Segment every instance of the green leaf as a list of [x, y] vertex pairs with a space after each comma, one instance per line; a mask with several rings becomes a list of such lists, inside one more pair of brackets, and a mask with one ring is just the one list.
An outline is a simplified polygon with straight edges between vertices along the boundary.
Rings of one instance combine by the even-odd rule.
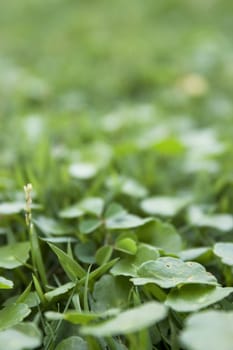
[[60, 236], [56, 237], [40, 237], [40, 240], [51, 243], [70, 243], [77, 242], [77, 238], [69, 236]]
[[137, 229], [137, 235], [141, 241], [148, 243], [161, 249], [167, 253], [176, 253], [182, 250], [183, 244], [181, 237], [172, 224], [165, 223], [159, 220], [153, 220], [146, 225], [141, 228]]
[[98, 337], [105, 337], [118, 335], [123, 334], [127, 334], [137, 332], [148, 327], [149, 327], [165, 318], [167, 313], [166, 307], [160, 303], [154, 302], [149, 302], [129, 310], [122, 312], [112, 319], [101, 323], [84, 327], [80, 329], [81, 334], [86, 335], [90, 335]]
[[20, 322], [26, 317], [30, 314], [31, 311], [27, 304], [19, 303], [18, 304], [14, 304], [7, 306], [0, 310], [0, 331], [1, 331], [14, 326]]
[[[23, 211], [25, 210], [25, 202], [23, 201], [21, 202], [6, 202], [0, 203], [0, 215], [5, 215], [5, 216], [9, 215], [13, 215], [18, 214]], [[30, 206], [34, 209], [41, 209], [41, 206], [36, 204], [33, 204]]]
[[85, 219], [79, 224], [79, 228], [80, 232], [84, 234], [88, 234], [91, 233], [99, 228], [102, 224], [102, 220], [96, 219]]
[[25, 203], [23, 202], [3, 202], [5, 203], [0, 203], [0, 215], [14, 215], [19, 213], [25, 209]]
[[152, 219], [148, 219], [150, 218], [143, 219], [135, 215], [130, 214], [123, 212], [106, 219], [106, 228], [110, 230], [126, 229], [135, 228], [144, 225]]
[[78, 262], [73, 259], [66, 253], [54, 245], [50, 243], [48, 243], [50, 247], [57, 256], [60, 263], [66, 273], [69, 278], [75, 282], [77, 278], [82, 278], [86, 273], [85, 271]]
[[138, 249], [136, 255], [131, 257], [130, 255], [129, 257], [122, 259], [121, 258], [111, 270], [111, 273], [116, 276], [118, 275], [131, 276], [137, 276], [137, 268], [144, 262], [150, 260], [155, 260], [160, 256], [159, 251], [158, 249], [150, 245], [141, 243], [138, 245]]
[[55, 298], [56, 298], [66, 293], [70, 290], [75, 287], [75, 283], [71, 282], [69, 282], [51, 291], [44, 294], [45, 297], [49, 302]]
[[13, 288], [13, 284], [14, 285], [12, 281], [0, 276], [0, 289], [9, 289]]
[[49, 236], [52, 235], [62, 235], [70, 233], [74, 230], [73, 229], [51, 218], [49, 218], [44, 216], [40, 216], [35, 220], [33, 220], [35, 224], [44, 234]]
[[98, 319], [101, 316], [97, 313], [72, 311], [67, 311], [67, 312], [63, 314], [63, 319], [70, 322], [74, 324], [86, 324], [90, 322], [91, 321]]
[[150, 215], [159, 215], [167, 217], [171, 217], [176, 215], [188, 204], [188, 200], [185, 198], [170, 197], [164, 196], [159, 196], [155, 197], [152, 197], [144, 199], [141, 203], [141, 207], [144, 212]]
[[137, 251], [137, 244], [134, 239], [129, 238], [125, 237], [127, 238], [120, 239], [116, 241], [115, 245], [115, 249], [126, 253], [131, 255], [135, 255]]
[[48, 320], [65, 320], [71, 322], [69, 323], [78, 324], [86, 324], [90, 322], [99, 318], [100, 318], [101, 314], [92, 312], [85, 312], [73, 310], [69, 310], [68, 312], [62, 313], [57, 312], [49, 311], [46, 312], [45, 315]]
[[221, 243], [216, 243], [214, 246], [214, 254], [221, 258], [222, 262], [227, 265], [232, 266], [233, 266], [233, 243], [226, 242], [223, 243], [219, 242]]
[[218, 284], [216, 279], [213, 275], [206, 271], [204, 267], [200, 264], [195, 262], [183, 262], [182, 260], [170, 257], [162, 257], [154, 261], [149, 261], [142, 264], [139, 268], [137, 272], [139, 278], [133, 278], [132, 280], [135, 285], [144, 285], [148, 283], [154, 283], [158, 285], [163, 288], [169, 288], [185, 284], [199, 284], [216, 285]]
[[111, 230], [126, 229], [135, 228], [144, 225], [152, 219], [148, 219], [150, 218], [143, 219], [135, 215], [130, 214], [121, 206], [116, 203], [112, 203], [108, 208], [105, 214], [105, 224], [107, 229]]
[[95, 258], [96, 246], [94, 242], [92, 241], [90, 241], [86, 243], [79, 243], [75, 245], [75, 250], [74, 248], [75, 256], [76, 256], [78, 260], [84, 263], [92, 264], [95, 263], [96, 259]]
[[156, 151], [164, 155], [175, 155], [183, 152], [185, 148], [182, 142], [174, 137], [169, 137], [155, 143], [153, 147]]
[[82, 180], [87, 180], [93, 178], [96, 174], [98, 170], [98, 166], [97, 168], [96, 164], [87, 162], [80, 162], [78, 163], [74, 163], [70, 165], [69, 170], [70, 175], [75, 178]]
[[33, 323], [29, 322], [24, 322], [26, 323], [20, 323], [12, 328], [0, 332], [0, 349], [17, 350], [32, 349], [37, 348], [41, 345], [42, 339], [42, 335], [40, 331], [37, 326]]
[[147, 189], [138, 182], [135, 180], [130, 178], [126, 178], [123, 180], [121, 192], [131, 197], [137, 198], [141, 198], [146, 196], [148, 192]]
[[110, 275], [105, 275], [100, 278], [100, 280], [95, 283], [93, 294], [93, 299], [94, 299], [92, 307], [95, 312], [102, 312], [110, 309], [119, 308], [123, 308], [127, 306], [129, 293], [131, 288], [131, 284], [129, 283], [127, 279], [120, 277], [114, 277]]
[[195, 226], [202, 227], [208, 227], [216, 229], [220, 231], [227, 232], [233, 229], [233, 216], [229, 214], [215, 214], [209, 215], [205, 214], [201, 208], [197, 206], [193, 206], [189, 208], [188, 217], [190, 223]]
[[80, 217], [84, 215], [84, 211], [80, 208], [79, 204], [74, 204], [76, 205], [73, 205], [63, 209], [64, 210], [59, 211], [58, 215], [62, 218], [67, 219], [71, 219]]
[[0, 267], [8, 269], [13, 269], [24, 264], [25, 264], [29, 257], [30, 246], [30, 242], [22, 242], [18, 243], [13, 244], [0, 247]]
[[181, 251], [178, 255], [180, 258], [181, 259], [185, 261], [198, 260], [208, 258], [209, 255], [210, 257], [212, 253], [212, 249], [209, 247], [198, 247], [196, 248], [188, 249]]
[[98, 217], [100, 217], [102, 214], [104, 207], [104, 201], [102, 198], [96, 197], [90, 197], [83, 199], [80, 203], [80, 208], [86, 213], [94, 215]]
[[97, 264], [100, 265], [102, 265], [109, 261], [112, 255], [113, 249], [113, 247], [108, 245], [106, 245], [98, 249], [95, 256]]
[[134, 198], [142, 198], [146, 196], [148, 192], [146, 188], [141, 184], [135, 180], [135, 179], [122, 176], [115, 176], [117, 175], [110, 177], [106, 180], [106, 186], [111, 190], [117, 193], [119, 192]]
[[123, 216], [128, 213], [127, 212], [122, 206], [117, 203], [113, 203], [109, 205], [105, 213], [105, 218], [107, 219], [114, 218], [116, 216]]
[[218, 302], [230, 295], [233, 291], [233, 288], [229, 287], [226, 288], [202, 285], [185, 285], [180, 288], [172, 290], [168, 295], [165, 304], [175, 310], [179, 312], [192, 312], [201, 309]]
[[65, 339], [59, 343], [55, 350], [88, 350], [88, 346], [87, 342], [82, 339], [81, 337], [76, 336], [72, 336]]
[[192, 315], [187, 319], [185, 327], [181, 334], [180, 338], [183, 345], [188, 350], [204, 350], [208, 349], [215, 350], [232, 350], [233, 319], [233, 312], [215, 311], [212, 310], [199, 313]]
[[17, 304], [19, 302], [26, 304], [31, 308], [39, 305], [40, 303], [40, 299], [37, 293], [38, 292], [29, 292], [28, 294], [24, 295], [21, 294], [17, 300]]

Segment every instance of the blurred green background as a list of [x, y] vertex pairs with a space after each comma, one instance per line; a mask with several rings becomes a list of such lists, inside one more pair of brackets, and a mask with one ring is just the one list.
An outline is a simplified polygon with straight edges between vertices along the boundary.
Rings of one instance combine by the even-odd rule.
[[[71, 162], [79, 160], [95, 160], [100, 163], [113, 152], [112, 170], [135, 177], [152, 190], [168, 193], [186, 185], [187, 177], [179, 173], [179, 160], [171, 156], [182, 151], [182, 146], [176, 138], [178, 128], [181, 135], [189, 129], [213, 127], [221, 139], [231, 144], [233, 107], [232, 103], [233, 59], [233, 34], [232, 2], [225, 0], [144, 0], [98, 0], [50, 0], [46, 1], [28, 0], [0, 1], [0, 111], [1, 183], [10, 197], [9, 188], [21, 186], [27, 181], [58, 189], [57, 168], [64, 162], [66, 166]], [[141, 150], [140, 140], [162, 140], [166, 144], [159, 150], [162, 155], [150, 150], [145, 155]], [[10, 185], [8, 179], [14, 173], [14, 185]], [[228, 172], [232, 170], [229, 162], [224, 164]], [[68, 184], [68, 178], [64, 174], [62, 184]], [[148, 132], [159, 126], [158, 130], [148, 136]], [[154, 179], [156, 165], [159, 171]], [[55, 164], [50, 169], [51, 158]], [[96, 147], [96, 143], [101, 143], [101, 148]]]
[[[53, 102], [62, 94], [70, 92], [70, 101], [77, 104], [85, 102], [93, 106], [108, 106], [114, 103], [129, 100], [158, 99], [163, 91], [173, 87], [179, 77], [191, 72], [201, 73], [208, 80], [212, 93], [226, 95], [229, 91], [233, 77], [232, 58], [232, 32], [233, 26], [231, 1], [217, 0], [169, 0], [165, 1], [157, 0], [120, 0], [116, 1], [112, 0], [51, 0], [47, 1], [27, 0], [17, 0], [13, 1], [2, 1], [0, 7], [0, 28], [1, 38], [0, 42], [1, 62], [1, 93], [11, 97], [11, 103], [1, 96], [1, 103], [4, 113], [9, 112], [18, 97], [16, 92], [26, 98], [46, 99], [48, 93]], [[21, 101], [20, 107], [25, 106], [27, 101]]]

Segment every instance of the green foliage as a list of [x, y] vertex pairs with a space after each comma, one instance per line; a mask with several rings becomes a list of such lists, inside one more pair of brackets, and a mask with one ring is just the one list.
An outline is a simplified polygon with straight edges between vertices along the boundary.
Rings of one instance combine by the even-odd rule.
[[[226, 0], [204, 1], [167, 0], [69, 1], [56, 0], [40, 1], [0, 1], [0, 150], [0, 349], [19, 350], [33, 349], [44, 350], [80, 349], [85, 350], [181, 350], [232, 349], [233, 272], [233, 146], [232, 39], [229, 33], [233, 32], [232, 3]], [[28, 182], [26, 197], [25, 203], [23, 188]]]

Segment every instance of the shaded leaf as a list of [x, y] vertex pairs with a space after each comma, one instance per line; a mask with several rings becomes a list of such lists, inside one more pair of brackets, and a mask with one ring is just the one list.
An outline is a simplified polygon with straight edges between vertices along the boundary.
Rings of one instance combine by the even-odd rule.
[[91, 264], [95, 263], [96, 259], [95, 258], [96, 246], [94, 242], [92, 241], [90, 241], [86, 243], [80, 243], [76, 244], [74, 251], [76, 256], [79, 261], [86, 263]]
[[8, 245], [0, 247], [0, 267], [9, 269], [13, 269], [24, 264], [25, 264], [29, 257], [30, 246], [30, 242], [21, 242], [19, 243], [15, 243], [11, 245]]
[[110, 275], [105, 275], [100, 278], [100, 280], [95, 283], [93, 294], [93, 307], [94, 311], [98, 312], [102, 312], [112, 308], [122, 308], [126, 306], [128, 302], [128, 297], [131, 286], [127, 279], [119, 277], [114, 277]]
[[161, 249], [168, 253], [176, 253], [182, 250], [183, 244], [181, 237], [173, 225], [163, 222], [159, 220], [153, 220], [137, 230], [137, 235], [141, 241], [148, 243]]
[[82, 339], [81, 337], [76, 336], [72, 336], [65, 339], [59, 343], [55, 350], [88, 350], [88, 346], [87, 342]]

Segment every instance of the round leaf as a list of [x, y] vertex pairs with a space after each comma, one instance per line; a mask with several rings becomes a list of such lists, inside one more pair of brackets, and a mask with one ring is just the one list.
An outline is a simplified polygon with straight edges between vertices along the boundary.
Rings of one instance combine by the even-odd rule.
[[182, 260], [170, 257], [162, 257], [154, 261], [149, 261], [142, 264], [139, 268], [137, 272], [138, 278], [133, 278], [132, 280], [135, 285], [143, 285], [149, 283], [154, 283], [158, 285], [163, 288], [169, 288], [177, 286], [184, 284], [198, 284], [217, 285], [217, 281], [215, 277], [211, 274], [206, 271], [204, 267], [200, 264], [195, 262], [183, 262]]
[[168, 253], [176, 253], [182, 250], [183, 245], [181, 237], [173, 225], [163, 222], [159, 220], [153, 220], [143, 227], [137, 230], [137, 235], [141, 241], [148, 243], [159, 248]]

